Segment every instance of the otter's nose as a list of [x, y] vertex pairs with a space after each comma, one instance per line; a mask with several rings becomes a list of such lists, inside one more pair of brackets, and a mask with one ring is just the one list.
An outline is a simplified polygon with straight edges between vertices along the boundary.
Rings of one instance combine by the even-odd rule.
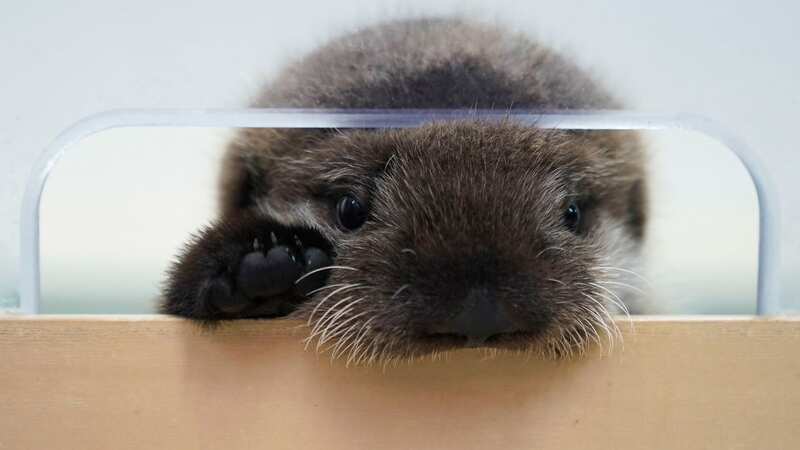
[[463, 336], [467, 338], [467, 346], [475, 347], [484, 344], [489, 337], [496, 335], [516, 331], [515, 326], [510, 319], [504, 307], [497, 302], [494, 295], [490, 294], [486, 289], [472, 289], [465, 300], [465, 307], [458, 315], [442, 324], [439, 332]]

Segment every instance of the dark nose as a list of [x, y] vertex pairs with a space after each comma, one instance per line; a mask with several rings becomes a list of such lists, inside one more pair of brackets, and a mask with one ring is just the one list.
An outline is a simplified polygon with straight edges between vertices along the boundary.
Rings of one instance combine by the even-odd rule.
[[497, 301], [494, 294], [481, 287], [470, 291], [464, 303], [464, 309], [456, 316], [442, 324], [438, 332], [459, 335], [467, 338], [467, 346], [479, 346], [485, 343], [490, 336], [516, 331], [516, 327], [511, 320], [504, 306]]

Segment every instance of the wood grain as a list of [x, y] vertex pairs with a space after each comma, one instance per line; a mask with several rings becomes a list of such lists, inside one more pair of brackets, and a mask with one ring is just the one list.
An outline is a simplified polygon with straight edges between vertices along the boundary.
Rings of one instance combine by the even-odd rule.
[[635, 332], [622, 322], [626, 344], [608, 357], [598, 352], [571, 362], [544, 362], [509, 356], [486, 359], [480, 351], [454, 352], [447, 361], [426, 361], [384, 370], [331, 363], [327, 357], [303, 351], [303, 330], [293, 321], [240, 321], [209, 332], [182, 320], [157, 316], [12, 316], [0, 318], [0, 449], [389, 449], [412, 448], [471, 449], [800, 449], [800, 319], [642, 317], [634, 319]]

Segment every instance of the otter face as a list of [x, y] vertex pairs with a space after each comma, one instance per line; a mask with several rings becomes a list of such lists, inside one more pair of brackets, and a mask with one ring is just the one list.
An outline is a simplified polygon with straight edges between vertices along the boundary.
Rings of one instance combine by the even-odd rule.
[[[455, 348], [481, 346], [532, 351], [545, 357], [568, 356], [617, 333], [610, 314], [626, 310], [626, 290], [642, 236], [644, 217], [642, 157], [635, 134], [623, 133], [547, 131], [506, 123], [465, 122], [430, 125], [417, 129], [329, 134], [292, 131], [282, 134], [273, 130], [246, 130], [235, 144], [237, 159], [246, 172], [250, 207], [288, 226], [304, 226], [315, 230], [333, 247], [334, 259], [327, 282], [292, 314], [309, 321], [312, 342], [352, 361], [413, 357]], [[242, 191], [229, 196], [241, 199]]]

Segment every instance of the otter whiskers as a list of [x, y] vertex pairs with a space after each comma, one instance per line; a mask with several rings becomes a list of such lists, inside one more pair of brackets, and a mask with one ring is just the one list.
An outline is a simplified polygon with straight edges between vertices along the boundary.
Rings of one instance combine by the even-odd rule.
[[348, 266], [334, 265], [329, 265], [312, 270], [306, 273], [294, 281], [295, 285], [299, 283], [306, 278], [312, 275], [326, 270], [341, 269], [354, 271], [358, 271], [359, 269], [352, 267]]
[[404, 284], [394, 292], [391, 298], [394, 299], [398, 298], [396, 297], [406, 289], [410, 287], [410, 284]]
[[[308, 325], [312, 329], [305, 341], [307, 350], [313, 344], [317, 353], [329, 353], [332, 360], [343, 358], [345, 365], [368, 365], [381, 364], [384, 368], [419, 358], [414, 349], [403, 347], [403, 337], [375, 331], [372, 326], [376, 318], [374, 310], [361, 310], [355, 306], [368, 302], [368, 296], [355, 296], [352, 292], [368, 287], [361, 283], [348, 284], [334, 284], [325, 286], [316, 291], [331, 290], [315, 307], [309, 316]], [[565, 323], [553, 329], [553, 335], [547, 335], [517, 352], [531, 356], [535, 353], [546, 359], [558, 359], [585, 355], [593, 345], [599, 347], [602, 354], [611, 354], [617, 343], [622, 343], [624, 337], [608, 306], [617, 307], [630, 322], [630, 311], [613, 287], [637, 288], [630, 284], [614, 280], [600, 279], [593, 282], [571, 284], [578, 289], [576, 294], [589, 301], [581, 303], [565, 301], [561, 304], [572, 306], [570, 316], [563, 319]], [[501, 349], [484, 348], [484, 359], [491, 359], [507, 353]], [[435, 350], [428, 353], [433, 361], [443, 358], [449, 351]], [[411, 286], [407, 283], [402, 285], [391, 294], [390, 298], [395, 298]], [[549, 279], [552, 283], [568, 286], [565, 282], [555, 279]]]
[[629, 269], [611, 266], [596, 266], [592, 268], [594, 270], [607, 272], [608, 271], [615, 271], [627, 274], [632, 275], [648, 285], [651, 285], [651, 282], [644, 276], [633, 270]]
[[[347, 311], [347, 307], [337, 311], [337, 307], [352, 300], [354, 296], [349, 296], [340, 300], [326, 310], [313, 326], [311, 333], [307, 340], [309, 342], [320, 333], [324, 332], [324, 325], [331, 320], [338, 317], [343, 311]], [[346, 288], [340, 288], [327, 296], [323, 301], [326, 300], [339, 291]], [[309, 320], [308, 325], [311, 326], [313, 318], [312, 316]], [[352, 285], [349, 289], [356, 289]], [[323, 303], [321, 302], [315, 310]]]
[[609, 289], [601, 285], [601, 283], [604, 284], [605, 283], [591, 282], [593, 283], [588, 283], [589, 285], [600, 289], [610, 295], [612, 297], [609, 297], [600, 293], [595, 293], [599, 296], [607, 300], [612, 304], [620, 309], [627, 317], [630, 322], [630, 315], [629, 310], [622, 300], [616, 293]]
[[[319, 302], [312, 311], [309, 316], [307, 322], [308, 325], [311, 326], [315, 315], [318, 311], [325, 303], [329, 299], [338, 293], [346, 290], [357, 289], [363, 286], [357, 283], [355, 284], [347, 284], [335, 290], [330, 293]], [[331, 310], [329, 308], [328, 312]]]
[[[322, 320], [315, 326], [320, 330], [316, 332], [319, 337], [317, 345], [317, 352], [321, 348], [324, 343], [337, 336], [336, 332], [339, 325], [338, 320], [353, 310], [353, 306], [363, 301], [365, 297], [361, 297], [348, 303], [346, 307], [344, 307], [339, 311], [330, 317], [327, 321], [323, 322]], [[315, 333], [312, 329], [312, 335], [316, 334]]]

